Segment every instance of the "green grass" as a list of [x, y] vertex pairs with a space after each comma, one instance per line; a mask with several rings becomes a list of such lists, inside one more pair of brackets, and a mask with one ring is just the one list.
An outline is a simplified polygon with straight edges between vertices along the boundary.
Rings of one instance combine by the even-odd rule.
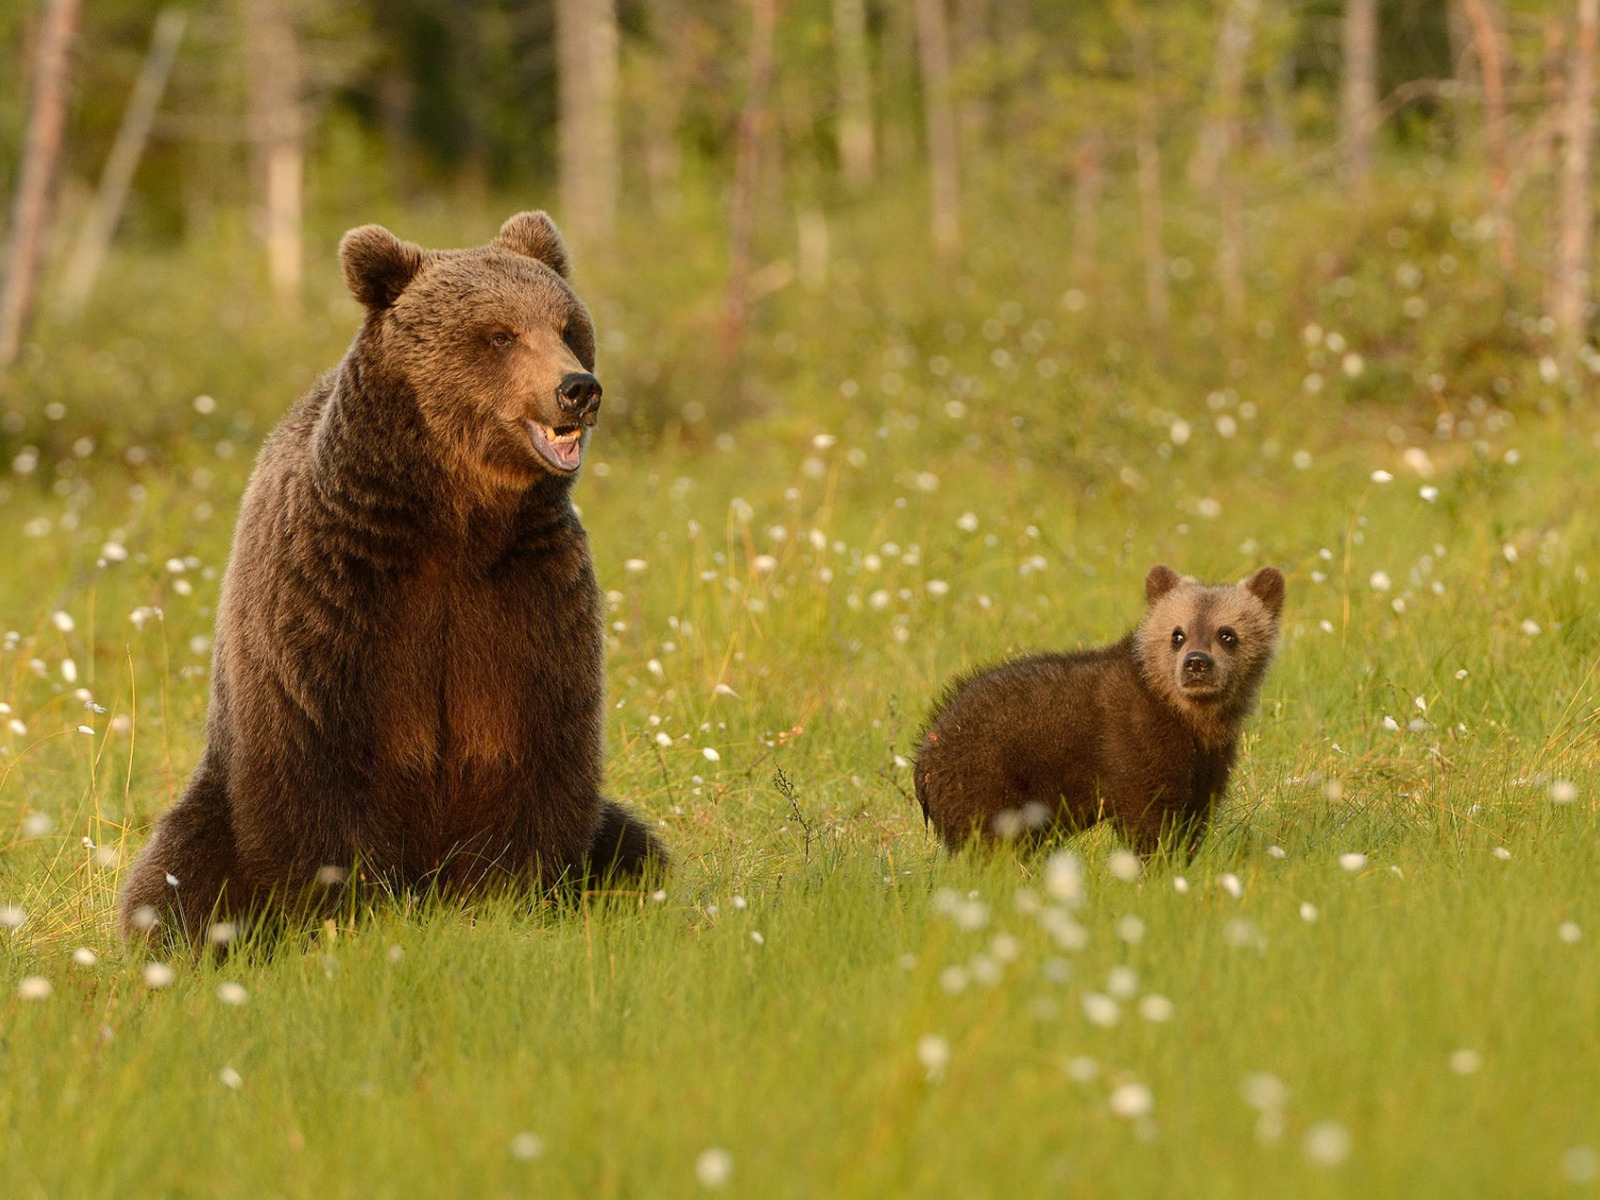
[[[1403, 253], [1365, 227], [1330, 249], [1294, 243], [1330, 200], [1306, 199], [1261, 254], [1253, 329], [1230, 339], [1205, 328], [1206, 294], [1184, 295], [1166, 356], [1145, 340], [1112, 267], [1083, 315], [1063, 307], [1049, 253], [988, 241], [954, 284], [884, 240], [900, 210], [855, 213], [836, 233], [856, 270], [818, 296], [791, 288], [764, 302], [733, 391], [698, 394], [690, 385], [714, 299], [706, 280], [673, 288], [670, 255], [635, 282], [596, 267], [590, 296], [631, 420], [603, 426], [578, 492], [611, 608], [609, 788], [660, 823], [678, 861], [663, 897], [617, 897], [570, 910], [512, 902], [382, 907], [220, 966], [177, 963], [175, 982], [155, 989], [110, 930], [117, 875], [199, 755], [212, 609], [252, 445], [354, 327], [329, 260], [302, 323], [269, 318], [236, 278], [235, 247], [114, 263], [131, 302], [80, 327], [46, 326], [10, 402], [6, 456], [39, 456], [1, 488], [0, 695], [0, 827], [0, 901], [27, 914], [0, 936], [0, 1196], [696, 1195], [701, 1153], [726, 1149], [737, 1196], [1578, 1195], [1600, 1137], [1599, 805], [1593, 419], [1540, 379], [1534, 342], [1459, 349], [1483, 322], [1480, 244], [1453, 245], [1457, 282], [1434, 277], [1443, 217], [1406, 195], [1371, 226], [1414, 228], [1430, 310], [1403, 317], [1387, 283]], [[1226, 804], [1197, 860], [1114, 879], [1106, 830], [1069, 843], [1086, 865], [1081, 908], [1051, 898], [1044, 859], [946, 857], [923, 830], [904, 763], [930, 701], [949, 674], [1019, 649], [1101, 642], [1138, 620], [1143, 573], [1156, 561], [1219, 580], [1274, 562], [1289, 576], [1284, 639]], [[1300, 334], [1313, 320], [1366, 357], [1360, 376]], [[1265, 1071], [1285, 1090], [1265, 1116], [1243, 1098], [1245, 1079]], [[1113, 1026], [1090, 1021], [1084, 997], [1124, 991]], [[1337, 250], [1357, 292], [1317, 277], [1320, 250]], [[1144, 1117], [1113, 1112], [1133, 1083], [1150, 1091]], [[1305, 1147], [1329, 1141], [1349, 1140], [1341, 1162], [1320, 1165]], [[1149, 995], [1171, 1000], [1168, 1020], [1140, 1015]], [[23, 999], [21, 980], [48, 979], [48, 999]]]

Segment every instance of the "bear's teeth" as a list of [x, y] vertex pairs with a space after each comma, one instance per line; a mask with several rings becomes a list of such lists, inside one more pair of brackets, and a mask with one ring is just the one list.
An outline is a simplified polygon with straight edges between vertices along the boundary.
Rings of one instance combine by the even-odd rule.
[[554, 427], [543, 427], [547, 440], [553, 444], [564, 444], [577, 440], [581, 434], [581, 429], [570, 429], [565, 432], [560, 432]]

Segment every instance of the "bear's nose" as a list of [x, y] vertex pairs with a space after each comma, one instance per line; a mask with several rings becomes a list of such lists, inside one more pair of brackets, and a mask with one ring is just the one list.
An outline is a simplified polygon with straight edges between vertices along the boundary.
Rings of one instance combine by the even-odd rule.
[[603, 392], [601, 385], [594, 375], [584, 372], [574, 372], [564, 376], [557, 388], [560, 405], [564, 412], [581, 421], [589, 418], [598, 410]]
[[1203, 652], [1193, 651], [1186, 655], [1183, 662], [1183, 669], [1186, 676], [1198, 678], [1209, 675], [1213, 667], [1213, 659]]

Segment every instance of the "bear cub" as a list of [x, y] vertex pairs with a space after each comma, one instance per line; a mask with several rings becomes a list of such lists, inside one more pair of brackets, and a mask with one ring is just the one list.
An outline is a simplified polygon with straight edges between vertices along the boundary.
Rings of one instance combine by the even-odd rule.
[[1051, 825], [1077, 831], [1108, 818], [1131, 848], [1148, 857], [1168, 838], [1193, 856], [1214, 806], [1224, 794], [1243, 723], [1251, 710], [1277, 643], [1286, 582], [1277, 568], [1263, 567], [1238, 586], [1206, 586], [1159, 564], [1145, 577], [1146, 613], [1137, 629], [1112, 646], [1070, 653], [1033, 655], [981, 670], [955, 682], [938, 704], [916, 753], [915, 787], [925, 818], [953, 851], [974, 838], [986, 842], [1041, 836]]
[[276, 910], [326, 907], [352, 872], [385, 888], [463, 891], [495, 882], [537, 888], [613, 873], [636, 876], [665, 864], [665, 850], [644, 823], [601, 793], [605, 710], [603, 607], [584, 530], [569, 494], [601, 405], [592, 319], [567, 282], [567, 256], [557, 228], [542, 211], [512, 216], [489, 245], [469, 250], [423, 250], [374, 225], [350, 230], [339, 244], [345, 281], [366, 314], [343, 360], [304, 396], [265, 443], [244, 497], [220, 598], [204, 752], [186, 787], [131, 868], [119, 903], [121, 932], [162, 941], [224, 941], [234, 921]]

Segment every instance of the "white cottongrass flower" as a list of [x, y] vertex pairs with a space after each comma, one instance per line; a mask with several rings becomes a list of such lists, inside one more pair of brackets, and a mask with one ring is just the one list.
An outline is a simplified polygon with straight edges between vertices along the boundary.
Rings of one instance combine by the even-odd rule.
[[1277, 860], [1281, 860], [1287, 857], [1287, 853], [1282, 846], [1274, 844], [1267, 846], [1266, 853], [1268, 857]]
[[941, 989], [947, 993], [953, 995], [965, 990], [969, 982], [969, 976], [967, 970], [959, 965], [951, 965], [941, 970], [938, 980]]
[[697, 1157], [695, 1168], [696, 1177], [701, 1185], [709, 1189], [721, 1188], [730, 1181], [733, 1171], [733, 1159], [728, 1151], [719, 1147], [713, 1147], [705, 1150]]
[[1085, 1016], [1091, 1023], [1101, 1027], [1112, 1027], [1120, 1021], [1121, 1009], [1117, 1001], [1109, 996], [1098, 993], [1088, 992], [1083, 995], [1081, 1002]]
[[1236, 874], [1229, 872], [1219, 876], [1217, 881], [1220, 887], [1235, 899], [1242, 898], [1243, 892], [1242, 882]]
[[1385, 715], [1381, 723], [1383, 729], [1390, 732], [1398, 732], [1401, 727], [1396, 719], [1389, 715]]
[[1113, 1090], [1108, 1101], [1110, 1111], [1116, 1116], [1131, 1119], [1147, 1116], [1153, 1110], [1153, 1096], [1148, 1086], [1135, 1082], [1123, 1083]]
[[67, 612], [58, 610], [52, 613], [51, 620], [56, 629], [63, 633], [71, 633], [75, 628], [75, 621]]
[[1585, 1144], [1569, 1148], [1562, 1156], [1562, 1172], [1569, 1181], [1576, 1184], [1590, 1183], [1600, 1177], [1600, 1153]]
[[19, 718], [13, 717], [7, 723], [8, 728], [15, 736], [25, 736], [27, 732], [27, 725]]
[[1130, 883], [1136, 881], [1143, 872], [1143, 866], [1137, 855], [1125, 849], [1119, 849], [1112, 852], [1108, 858], [1107, 863], [1110, 874], [1119, 881]]
[[516, 1133], [510, 1140], [508, 1150], [512, 1158], [523, 1162], [535, 1160], [543, 1155], [544, 1143], [542, 1137], [530, 1131]]
[[934, 598], [941, 598], [947, 595], [951, 589], [949, 583], [941, 579], [933, 579], [927, 581], [924, 586], [927, 593]]
[[11, 929], [19, 928], [27, 919], [27, 911], [19, 906], [10, 904], [0, 905], [0, 927]]
[[1561, 923], [1557, 929], [1557, 936], [1563, 943], [1571, 945], [1580, 942], [1582, 934], [1581, 927], [1575, 922], [1567, 921]]
[[758, 930], [752, 930], [750, 933], [750, 938], [756, 945], [764, 945], [764, 935]]
[[1088, 1056], [1076, 1056], [1067, 1060], [1063, 1065], [1063, 1069], [1068, 1078], [1075, 1082], [1082, 1084], [1090, 1083], [1097, 1078], [1100, 1072], [1100, 1065], [1096, 1059]]
[[1242, 1077], [1240, 1089], [1241, 1098], [1247, 1105], [1259, 1111], [1282, 1108], [1287, 1102], [1290, 1089], [1282, 1080], [1269, 1072], [1254, 1072]]
[[1491, 855], [1498, 860], [1503, 861], [1509, 860], [1512, 856], [1511, 851], [1507, 848], [1503, 846], [1496, 846], [1491, 851]]
[[1480, 1070], [1482, 1065], [1482, 1056], [1478, 1051], [1468, 1048], [1463, 1048], [1453, 1051], [1449, 1056], [1449, 1065], [1451, 1070], [1457, 1074], [1464, 1076], [1473, 1074]]
[[1419, 489], [1419, 496], [1426, 502], [1431, 504], [1435, 502], [1439, 495], [1439, 489], [1433, 485], [1422, 485]]
[[1341, 868], [1348, 872], [1359, 872], [1366, 866], [1368, 860], [1365, 854], [1357, 852], [1348, 852], [1340, 855], [1338, 861]]
[[1384, 570], [1378, 570], [1371, 573], [1369, 577], [1369, 586], [1374, 590], [1380, 592], [1388, 592], [1392, 586], [1392, 581], [1389, 575]]
[[1570, 804], [1577, 799], [1577, 787], [1571, 780], [1561, 779], [1550, 783], [1549, 794], [1553, 803], [1560, 805]]
[[1154, 1023], [1163, 1023], [1170, 1020], [1175, 1012], [1175, 1006], [1170, 999], [1162, 995], [1153, 993], [1145, 996], [1138, 1002], [1138, 1012], [1144, 1020]]
[[1325, 1120], [1314, 1124], [1307, 1130], [1303, 1145], [1306, 1156], [1315, 1165], [1329, 1168], [1337, 1166], [1344, 1162], [1351, 1150], [1351, 1138], [1347, 1129], [1337, 1121]]
[[704, 747], [701, 752], [704, 759], [710, 762], [715, 762], [720, 761], [720, 755], [717, 750], [711, 747]]
[[1189, 882], [1185, 876], [1179, 875], [1174, 877], [1172, 882], [1174, 890], [1180, 894], [1188, 894], [1190, 890], [1190, 886]]
[[25, 817], [21, 827], [23, 835], [27, 837], [39, 837], [46, 836], [54, 830], [55, 824], [54, 818], [50, 814], [41, 812], [34, 812]]
[[1081, 859], [1074, 852], [1063, 850], [1052, 854], [1046, 862], [1045, 871], [1045, 889], [1051, 896], [1072, 906], [1081, 905], [1085, 897]]
[[1146, 930], [1145, 922], [1137, 915], [1129, 914], [1119, 919], [1117, 923], [1117, 932], [1120, 939], [1130, 945], [1138, 944], [1143, 938]]
[[220, 1082], [231, 1090], [240, 1090], [243, 1085], [243, 1078], [237, 1070], [230, 1066], [225, 1066], [219, 1072], [218, 1077]]
[[1379, 469], [1372, 472], [1370, 477], [1373, 483], [1386, 484], [1393, 481], [1394, 476], [1388, 470]]
[[1108, 973], [1106, 990], [1109, 995], [1119, 1000], [1130, 1000], [1138, 992], [1138, 975], [1132, 968], [1125, 965], [1118, 965]]
[[1302, 920], [1309, 924], [1313, 924], [1317, 922], [1319, 918], [1319, 912], [1317, 908], [1313, 903], [1307, 901], [1301, 903], [1299, 907], [1299, 914]]
[[74, 950], [71, 956], [73, 963], [86, 968], [95, 966], [99, 961], [98, 956], [93, 950], [87, 947], [81, 946]]
[[145, 966], [142, 976], [145, 983], [150, 989], [162, 989], [172, 984], [176, 978], [176, 974], [172, 967], [164, 963], [158, 962], [151, 962]]
[[30, 1001], [44, 1000], [50, 998], [53, 993], [53, 985], [50, 980], [42, 976], [27, 976], [18, 983], [17, 994], [20, 999]]
[[964, 513], [956, 520], [956, 526], [964, 532], [973, 533], [979, 528], [979, 520], [975, 513], [969, 511]]
[[248, 991], [241, 984], [231, 981], [226, 981], [218, 985], [216, 992], [217, 999], [224, 1004], [232, 1006], [239, 1006], [247, 1003], [249, 996]]
[[916, 1050], [918, 1060], [924, 1069], [928, 1082], [937, 1082], [949, 1062], [951, 1055], [949, 1044], [945, 1038], [936, 1034], [926, 1034], [918, 1039]]
[[778, 566], [777, 558], [769, 554], [759, 554], [752, 561], [752, 566], [757, 574], [765, 575], [774, 572]]
[[1535, 621], [1530, 618], [1522, 621], [1519, 628], [1524, 635], [1530, 637], [1534, 637], [1539, 636], [1542, 632], [1542, 627]]
[[622, 563], [625, 571], [636, 574], [645, 571], [648, 567], [648, 561], [640, 558], [629, 558]]

